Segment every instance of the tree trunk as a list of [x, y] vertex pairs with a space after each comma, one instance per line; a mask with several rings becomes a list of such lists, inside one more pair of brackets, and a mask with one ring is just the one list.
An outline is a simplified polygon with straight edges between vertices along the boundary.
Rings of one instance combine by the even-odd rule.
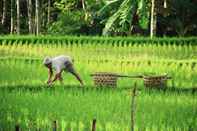
[[96, 0], [96, 3], [100, 2], [98, 1], [100, 0]]
[[87, 10], [86, 12], [85, 0], [80, 0], [82, 7], [82, 8], [84, 12], [84, 16], [85, 14], [84, 19], [86, 22], [88, 18]]
[[85, 10], [85, 0], [81, 0], [81, 2], [83, 10]]
[[164, 0], [164, 8], [167, 8], [167, 0]]
[[151, 0], [151, 18], [150, 31], [150, 37], [152, 38], [156, 35], [156, 31], [157, 17], [156, 6], [155, 2], [156, 3], [155, 1], [157, 0]]
[[36, 24], [36, 35], [38, 35], [40, 31], [40, 25], [39, 12], [39, 0], [36, 0], [36, 14], [35, 12], [36, 16], [35, 22]]
[[47, 19], [47, 25], [51, 24], [50, 23], [50, 10], [51, 0], [48, 0], [48, 6]]
[[10, 24], [10, 34], [13, 34], [14, 32], [14, 0], [11, 0], [11, 8], [10, 6], [11, 10], [11, 16], [10, 21], [11, 19]]
[[5, 25], [6, 17], [7, 7], [6, 0], [3, 0], [3, 11], [1, 23], [3, 25]]
[[16, 0], [17, 10], [17, 25], [16, 30], [17, 34], [20, 34], [20, 4], [19, 0]]
[[[42, 0], [41, 4], [40, 5], [40, 9], [42, 17], [40, 19], [41, 23], [40, 21], [41, 24], [40, 29], [44, 28], [44, 26], [45, 28], [48, 23], [48, 17], [47, 19], [48, 15], [48, 7], [43, 6], [41, 5], [45, 5], [46, 2]], [[47, 8], [47, 12], [46, 14], [45, 8]], [[48, 5], [47, 4], [47, 6], [48, 6]]]
[[28, 24], [29, 30], [29, 34], [32, 34], [33, 32], [33, 28], [32, 30], [33, 27], [32, 22], [33, 24], [32, 19], [32, 0], [27, 0], [27, 4], [28, 14]]
[[[48, 1], [46, 6], [45, 7], [46, 1], [43, 0], [39, 2], [41, 3], [38, 5], [40, 5], [39, 9], [40, 13], [40, 30], [48, 25]], [[46, 9], [47, 7], [47, 11]]]

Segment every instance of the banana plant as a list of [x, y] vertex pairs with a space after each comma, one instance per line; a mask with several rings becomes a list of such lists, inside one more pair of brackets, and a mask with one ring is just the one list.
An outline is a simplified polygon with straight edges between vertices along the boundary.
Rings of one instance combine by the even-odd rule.
[[103, 30], [103, 35], [111, 35], [114, 33], [120, 32], [124, 32], [128, 35], [131, 33], [135, 25], [139, 26], [142, 28], [148, 28], [149, 11], [148, 0], [106, 0], [105, 2], [105, 6], [98, 12], [102, 15], [104, 15], [108, 14], [107, 19], [106, 17], [103, 21], [105, 24], [105, 26]]

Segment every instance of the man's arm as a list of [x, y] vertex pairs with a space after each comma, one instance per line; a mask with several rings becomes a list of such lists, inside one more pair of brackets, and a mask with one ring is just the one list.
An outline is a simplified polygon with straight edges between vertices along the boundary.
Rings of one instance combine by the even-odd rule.
[[51, 81], [53, 74], [52, 68], [49, 68], [49, 75], [47, 83], [49, 83], [47, 84], [51, 83]]
[[[54, 77], [52, 81], [52, 76], [51, 74], [50, 80], [48, 84], [50, 84], [50, 85], [57, 80], [60, 80], [62, 83], [62, 79], [61, 75], [62, 71], [61, 68], [57, 67], [55, 67], [55, 72], [56, 72]], [[51, 70], [52, 72], [52, 69]]]
[[52, 81], [51, 80], [52, 83], [56, 81], [58, 79], [59, 80], [63, 79], [61, 77], [61, 72], [59, 73], [57, 73]]

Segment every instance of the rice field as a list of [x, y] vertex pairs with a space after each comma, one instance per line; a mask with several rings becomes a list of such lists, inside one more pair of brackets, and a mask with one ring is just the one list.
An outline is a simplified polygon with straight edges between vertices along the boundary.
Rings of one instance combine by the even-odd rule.
[[[58, 130], [69, 130], [70, 127], [73, 131], [84, 131], [91, 130], [91, 123], [94, 118], [97, 120], [97, 131], [125, 131], [130, 130], [131, 124], [131, 91], [134, 87], [134, 83], [137, 83], [136, 111], [135, 112], [135, 130], [148, 130], [152, 131], [161, 130], [169, 131], [174, 130], [195, 131], [197, 128], [197, 96], [196, 92], [197, 82], [197, 68], [196, 64], [197, 52], [196, 38], [156, 38], [152, 40], [145, 38], [120, 38], [90, 37], [52, 37], [48, 36], [44, 37], [22, 36], [5, 36], [0, 38], [0, 99], [1, 103], [0, 110], [0, 130], [14, 130], [14, 125], [19, 124], [23, 130], [52, 130], [52, 122], [57, 120], [58, 126]], [[168, 89], [165, 91], [146, 90], [142, 79], [138, 79], [122, 78], [118, 80], [118, 85], [116, 89], [96, 88], [90, 75], [96, 72], [112, 72], [127, 75], [139, 75], [149, 73], [161, 74], [166, 73], [173, 78], [167, 82]], [[42, 61], [45, 56], [55, 56], [60, 54], [71, 55], [74, 59], [74, 64], [76, 69], [80, 74], [85, 83], [84, 88], [80, 87], [78, 81], [71, 75], [67, 73], [63, 73], [64, 82], [64, 86], [57, 82], [50, 89], [45, 83], [48, 77], [46, 68], [42, 65]]]
[[[58, 130], [67, 130], [70, 126], [72, 130], [76, 130], [84, 131], [91, 130], [91, 122], [95, 117], [97, 121], [97, 130], [104, 131], [130, 131], [130, 111], [131, 113], [130, 104], [131, 97], [129, 91], [130, 90], [104, 90], [92, 89], [86, 90], [76, 87], [64, 87], [64, 88], [57, 86], [56, 89], [39, 89], [32, 91], [23, 90], [1, 91], [0, 100], [1, 98], [1, 119], [0, 117], [1, 124], [4, 130], [14, 130], [14, 126], [16, 123], [20, 125], [23, 130], [35, 130], [39, 128], [43, 130], [52, 130], [52, 123], [55, 119], [58, 123]], [[196, 95], [192, 95], [188, 93], [175, 93], [151, 92], [139, 91], [136, 99], [135, 130], [154, 130], [152, 131], [160, 130], [195, 130], [197, 126], [196, 108], [197, 106]]]

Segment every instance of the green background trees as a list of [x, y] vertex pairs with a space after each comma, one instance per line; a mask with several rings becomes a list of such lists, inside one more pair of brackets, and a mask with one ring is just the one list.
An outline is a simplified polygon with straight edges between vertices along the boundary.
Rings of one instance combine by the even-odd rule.
[[[42, 34], [75, 35], [110, 35], [115, 36], [119, 35], [123, 36], [134, 35], [141, 35], [146, 36], [150, 35], [152, 30], [153, 36], [192, 36], [197, 35], [197, 2], [190, 0], [118, 0], [0, 0], [0, 16], [1, 20], [0, 25], [0, 34]], [[151, 10], [152, 5], [156, 5]]]

